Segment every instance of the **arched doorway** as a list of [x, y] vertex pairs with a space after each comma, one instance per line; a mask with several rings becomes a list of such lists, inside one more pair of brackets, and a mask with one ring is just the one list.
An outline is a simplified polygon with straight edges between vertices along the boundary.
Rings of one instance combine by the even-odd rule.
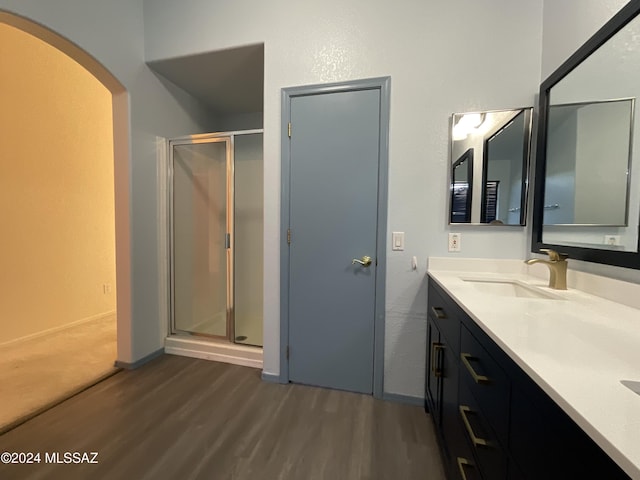
[[[0, 26], [20, 41], [22, 48], [33, 47], [22, 67], [50, 68], [46, 79], [31, 78], [13, 82], [2, 93], [14, 101], [10, 108], [5, 108], [4, 131], [14, 150], [2, 156], [17, 167], [11, 175], [5, 175], [4, 204], [11, 212], [9, 220], [21, 224], [20, 228], [12, 228], [12, 247], [7, 254], [14, 267], [12, 274], [5, 276], [5, 287], [21, 286], [20, 298], [8, 288], [4, 289], [12, 304], [10, 314], [2, 314], [6, 338], [0, 338], [0, 343], [23, 342], [33, 337], [42, 338], [43, 334], [58, 332], [70, 342], [83, 340], [64, 323], [78, 324], [117, 309], [117, 355], [115, 349], [105, 371], [110, 371], [115, 359], [129, 360], [131, 352], [129, 210], [129, 140], [127, 92], [120, 82], [92, 57], [72, 43], [51, 31], [22, 17], [0, 11]], [[62, 385], [68, 375], [54, 370], [47, 372], [46, 379]], [[30, 412], [35, 413], [48, 405], [46, 395], [30, 405]], [[21, 303], [36, 325], [25, 325], [24, 318], [18, 319]], [[91, 110], [91, 96], [107, 99], [97, 110]], [[72, 394], [74, 390], [65, 385], [62, 394]], [[13, 48], [12, 42], [4, 41], [2, 49]], [[51, 342], [50, 350], [65, 348]], [[7, 68], [5, 79], [16, 73]], [[61, 399], [54, 394], [49, 400], [54, 403]], [[22, 145], [25, 155], [15, 154]], [[11, 61], [11, 55], [4, 55], [6, 61]], [[76, 256], [70, 257], [70, 250], [75, 250]], [[64, 94], [65, 80], [69, 83]]]

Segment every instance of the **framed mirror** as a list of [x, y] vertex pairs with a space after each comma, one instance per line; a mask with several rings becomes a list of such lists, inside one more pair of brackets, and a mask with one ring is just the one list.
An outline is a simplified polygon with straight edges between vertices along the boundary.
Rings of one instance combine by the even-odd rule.
[[450, 219], [450, 223], [471, 223], [471, 205], [473, 181], [473, 148], [468, 148], [452, 165], [451, 198]]
[[640, 94], [640, 45], [637, 41], [640, 31], [640, 2], [635, 1], [628, 4], [541, 85], [535, 180], [532, 251], [539, 252], [541, 248], [549, 248], [569, 254], [569, 258], [640, 269], [640, 139], [639, 122], [635, 122], [635, 100]]
[[449, 223], [456, 224], [506, 226], [525, 226], [528, 183], [528, 171], [531, 135], [532, 107], [516, 109], [452, 114]]

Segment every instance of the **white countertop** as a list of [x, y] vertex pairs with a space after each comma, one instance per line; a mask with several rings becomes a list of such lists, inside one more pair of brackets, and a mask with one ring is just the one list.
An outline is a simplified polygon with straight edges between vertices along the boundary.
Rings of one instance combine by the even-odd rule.
[[[621, 384], [621, 380], [640, 381], [640, 310], [571, 288], [565, 291], [552, 290], [547, 287], [548, 280], [527, 273], [521, 261], [512, 261], [514, 268], [508, 268], [505, 261], [500, 268], [489, 268], [493, 273], [482, 267], [483, 261], [462, 262], [451, 264], [441, 259], [430, 260], [429, 274], [478, 324], [578, 425], [582, 427], [607, 454], [633, 479], [640, 479], [640, 396]], [[473, 283], [464, 281], [464, 278], [513, 279], [535, 286], [558, 297], [557, 300], [497, 296], [480, 292]], [[624, 287], [635, 293], [635, 299], [640, 298], [640, 285], [625, 283]], [[471, 270], [465, 271], [463, 265], [468, 265]]]

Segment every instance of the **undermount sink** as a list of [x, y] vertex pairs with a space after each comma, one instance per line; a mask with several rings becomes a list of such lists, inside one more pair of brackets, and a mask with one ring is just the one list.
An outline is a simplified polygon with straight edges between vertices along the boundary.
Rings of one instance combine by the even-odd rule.
[[474, 288], [480, 292], [492, 295], [507, 297], [532, 298], [557, 300], [559, 297], [541, 290], [536, 287], [530, 286], [514, 280], [483, 279], [471, 278], [463, 278], [464, 281], [473, 284]]

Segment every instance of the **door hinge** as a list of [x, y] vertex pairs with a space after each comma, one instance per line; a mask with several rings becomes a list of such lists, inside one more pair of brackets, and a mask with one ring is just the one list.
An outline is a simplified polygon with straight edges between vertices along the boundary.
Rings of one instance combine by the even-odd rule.
[[231, 245], [230, 234], [231, 233], [226, 233], [225, 238], [225, 248], [228, 249], [229, 249]]
[[290, 246], [291, 242], [291, 231], [289, 228], [287, 231], [287, 242]]
[[291, 122], [289, 122], [288, 125], [288, 137], [291, 137], [291, 131], [292, 127], [291, 126]]
[[289, 360], [290, 354], [290, 349], [288, 345], [286, 348], [286, 359]]

